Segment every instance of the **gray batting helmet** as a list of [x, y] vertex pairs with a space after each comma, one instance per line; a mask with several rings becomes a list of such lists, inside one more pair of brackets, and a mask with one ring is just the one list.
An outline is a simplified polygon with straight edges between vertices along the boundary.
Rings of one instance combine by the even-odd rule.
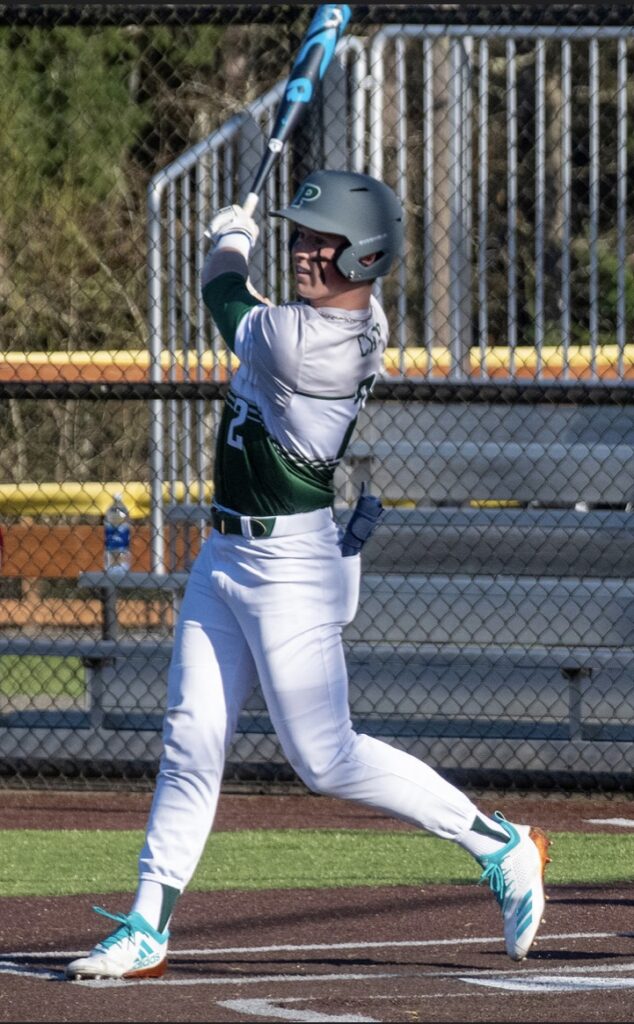
[[[335, 257], [335, 264], [340, 273], [349, 280], [372, 280], [388, 273], [394, 258], [401, 250], [403, 238], [402, 207], [394, 192], [385, 184], [368, 175], [344, 171], [320, 170], [312, 173], [303, 181], [289, 206], [271, 212], [273, 216], [283, 217], [296, 224], [314, 231], [342, 235], [350, 244], [341, 247]], [[369, 267], [362, 264], [361, 258], [375, 253], [381, 254]]]

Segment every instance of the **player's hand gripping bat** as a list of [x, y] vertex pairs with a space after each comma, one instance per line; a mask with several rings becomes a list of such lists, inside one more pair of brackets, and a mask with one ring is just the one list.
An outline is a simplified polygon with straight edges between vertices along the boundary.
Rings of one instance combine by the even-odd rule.
[[255, 210], [264, 184], [289, 139], [314, 96], [317, 87], [323, 78], [334, 54], [336, 46], [350, 19], [352, 9], [347, 5], [324, 4], [318, 7], [309, 25], [290, 73], [283, 96], [278, 109], [273, 129], [250, 191], [242, 205], [245, 212], [251, 217]]

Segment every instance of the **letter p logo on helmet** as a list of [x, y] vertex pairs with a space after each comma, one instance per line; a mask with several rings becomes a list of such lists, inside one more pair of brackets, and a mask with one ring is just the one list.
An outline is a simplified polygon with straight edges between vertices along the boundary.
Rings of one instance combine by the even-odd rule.
[[314, 201], [321, 195], [321, 188], [311, 183], [307, 183], [302, 185], [292, 202], [290, 207], [297, 208], [302, 207], [304, 203]]

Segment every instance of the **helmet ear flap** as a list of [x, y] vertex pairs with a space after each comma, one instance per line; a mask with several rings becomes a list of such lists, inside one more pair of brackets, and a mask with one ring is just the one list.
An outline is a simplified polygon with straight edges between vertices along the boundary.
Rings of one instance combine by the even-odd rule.
[[346, 270], [343, 261], [340, 266], [340, 259], [350, 248], [350, 242], [345, 238], [336, 249], [331, 259], [340, 275], [350, 281], [354, 276]]

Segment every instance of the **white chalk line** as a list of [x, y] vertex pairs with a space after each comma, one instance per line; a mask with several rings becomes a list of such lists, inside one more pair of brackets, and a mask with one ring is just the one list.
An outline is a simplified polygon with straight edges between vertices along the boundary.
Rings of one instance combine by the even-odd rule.
[[335, 1017], [331, 1014], [320, 1013], [313, 1010], [287, 1009], [278, 1004], [292, 1001], [291, 999], [278, 999], [274, 1000], [263, 998], [261, 999], [232, 999], [220, 1001], [215, 1005], [230, 1009], [236, 1012], [253, 1016], [264, 1017], [268, 1020], [284, 1020], [296, 1023], [303, 1022], [307, 1024], [382, 1024], [374, 1018], [355, 1014], [345, 1014]]
[[[361, 941], [335, 943], [284, 944], [253, 946], [215, 947], [201, 947], [169, 950], [170, 959], [181, 956], [226, 956], [239, 954], [289, 952], [298, 953], [324, 950], [328, 951], [407, 948], [445, 947], [494, 943], [502, 941], [499, 933], [492, 936], [468, 937], [449, 939]], [[580, 932], [539, 934], [537, 942], [634, 937], [634, 932], [621, 932]], [[22, 951], [0, 953], [3, 960], [32, 958], [45, 959], [74, 958], [86, 955], [86, 950], [56, 951]]]
[[[284, 944], [253, 946], [215, 947], [201, 947], [169, 950], [170, 961], [182, 957], [213, 957], [269, 953], [302, 953], [319, 951], [334, 953], [339, 951], [385, 949], [415, 949], [489, 944], [501, 941], [497, 935], [436, 940], [403, 940], [363, 941], [336, 943]], [[83, 955], [83, 951], [55, 951], [21, 951], [0, 953], [0, 974], [18, 974], [35, 976], [45, 979], [63, 977], [63, 973], [29, 965], [23, 961], [67, 960]], [[365, 972], [361, 974], [280, 975], [281, 974], [234, 978], [152, 979], [152, 984], [225, 984], [229, 985], [271, 981], [331, 980], [336, 978], [354, 980], [371, 977], [396, 977], [405, 975], [393, 972], [372, 975]], [[574, 932], [542, 934], [540, 942], [585, 941], [634, 937], [634, 932], [605, 932]], [[611, 965], [608, 966], [576, 968], [572, 966], [565, 969], [566, 973], [617, 970], [628, 971], [632, 965]], [[127, 979], [88, 979], [75, 984], [140, 984], [143, 980]], [[472, 972], [461, 972], [461, 977], [472, 975], [483, 978], [488, 975], [498, 976], [501, 972], [497, 970], [485, 971], [479, 969]], [[427, 972], [424, 977], [457, 977], [456, 972]], [[532, 969], [526, 964], [520, 969], [523, 976]], [[513, 973], [510, 969], [504, 972], [505, 976]]]
[[634, 818], [629, 818], [616, 817], [614, 818], [596, 818], [584, 819], [585, 822], [598, 825], [607, 825], [625, 828], [634, 828]]
[[[421, 979], [447, 980], [520, 992], [559, 992], [595, 989], [634, 989], [634, 961], [625, 964], [576, 967], [555, 967], [550, 971], [544, 971], [543, 966], [518, 970], [428, 971], [420, 974]], [[320, 983], [391, 980], [403, 979], [411, 983], [413, 976], [412, 972], [394, 971], [386, 972], [370, 970], [366, 972], [338, 972], [323, 974], [265, 974], [254, 976], [229, 977], [132, 979], [94, 979], [76, 980], [71, 983], [86, 988], [118, 988], [142, 985], [177, 987], [242, 987], [260, 984], [286, 984], [303, 985]], [[0, 972], [40, 980], [66, 980], [63, 971], [46, 971], [26, 967], [8, 970], [0, 963]], [[418, 995], [416, 998], [438, 998], [449, 993]], [[619, 973], [630, 975], [622, 979], [610, 977]]]

